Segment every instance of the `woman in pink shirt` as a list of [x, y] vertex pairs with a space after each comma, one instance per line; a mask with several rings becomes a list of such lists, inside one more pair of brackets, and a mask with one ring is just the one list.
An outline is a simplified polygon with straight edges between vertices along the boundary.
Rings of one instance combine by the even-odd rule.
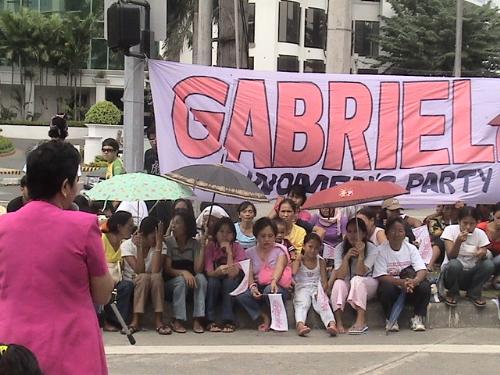
[[102, 339], [93, 303], [104, 305], [108, 303], [114, 283], [106, 264], [100, 232], [95, 215], [67, 210], [78, 192], [77, 181], [77, 172], [81, 157], [70, 143], [54, 140], [42, 144], [29, 154], [27, 162], [27, 184], [32, 201], [16, 212], [0, 217], [0, 312], [0, 336], [3, 341], [25, 346], [35, 354], [45, 374], [99, 375], [107, 373], [107, 369]]

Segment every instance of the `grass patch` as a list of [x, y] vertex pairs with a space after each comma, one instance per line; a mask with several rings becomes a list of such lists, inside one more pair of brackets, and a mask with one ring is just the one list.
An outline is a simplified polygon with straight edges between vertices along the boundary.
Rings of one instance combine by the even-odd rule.
[[0, 155], [9, 153], [15, 150], [14, 146], [10, 140], [10, 139], [0, 136]]

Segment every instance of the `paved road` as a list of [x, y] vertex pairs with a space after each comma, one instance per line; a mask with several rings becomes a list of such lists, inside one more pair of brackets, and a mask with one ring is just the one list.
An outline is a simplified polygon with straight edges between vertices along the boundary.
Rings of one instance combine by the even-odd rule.
[[500, 350], [500, 329], [435, 329], [422, 333], [415, 333], [405, 330], [387, 337], [383, 331], [372, 331], [362, 336], [342, 336], [330, 339], [322, 330], [313, 331], [308, 338], [297, 337], [294, 332], [264, 334], [246, 330], [230, 334], [209, 334], [197, 335], [192, 333], [162, 337], [151, 331], [136, 333], [137, 346], [129, 346], [124, 337], [118, 334], [104, 334], [110, 374], [120, 375], [137, 374], [276, 374], [324, 374], [328, 373], [349, 374], [472, 374], [476, 375], [498, 373]]

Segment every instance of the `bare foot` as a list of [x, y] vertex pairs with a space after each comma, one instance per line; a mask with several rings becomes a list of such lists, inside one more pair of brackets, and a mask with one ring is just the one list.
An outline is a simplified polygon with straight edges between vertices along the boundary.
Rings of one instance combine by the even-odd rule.
[[303, 337], [310, 333], [311, 329], [302, 322], [299, 322], [296, 328], [298, 335]]
[[338, 332], [338, 328], [335, 323], [336, 322], [330, 322], [326, 330], [332, 336], [336, 336]]
[[344, 328], [343, 324], [339, 323], [337, 323], [336, 328], [337, 328], [337, 332], [340, 334], [345, 334], [346, 332], [345, 328]]
[[262, 322], [258, 327], [258, 330], [261, 332], [266, 332], [270, 331], [270, 318], [267, 314], [263, 313], [261, 314]]

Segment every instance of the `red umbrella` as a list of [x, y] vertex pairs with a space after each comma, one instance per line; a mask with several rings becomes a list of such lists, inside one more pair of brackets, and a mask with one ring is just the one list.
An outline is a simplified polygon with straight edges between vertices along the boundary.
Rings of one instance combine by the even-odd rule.
[[353, 206], [364, 203], [388, 199], [400, 195], [410, 193], [400, 186], [394, 183], [385, 181], [367, 181], [353, 180], [313, 194], [309, 197], [303, 207], [305, 209], [314, 209]]

